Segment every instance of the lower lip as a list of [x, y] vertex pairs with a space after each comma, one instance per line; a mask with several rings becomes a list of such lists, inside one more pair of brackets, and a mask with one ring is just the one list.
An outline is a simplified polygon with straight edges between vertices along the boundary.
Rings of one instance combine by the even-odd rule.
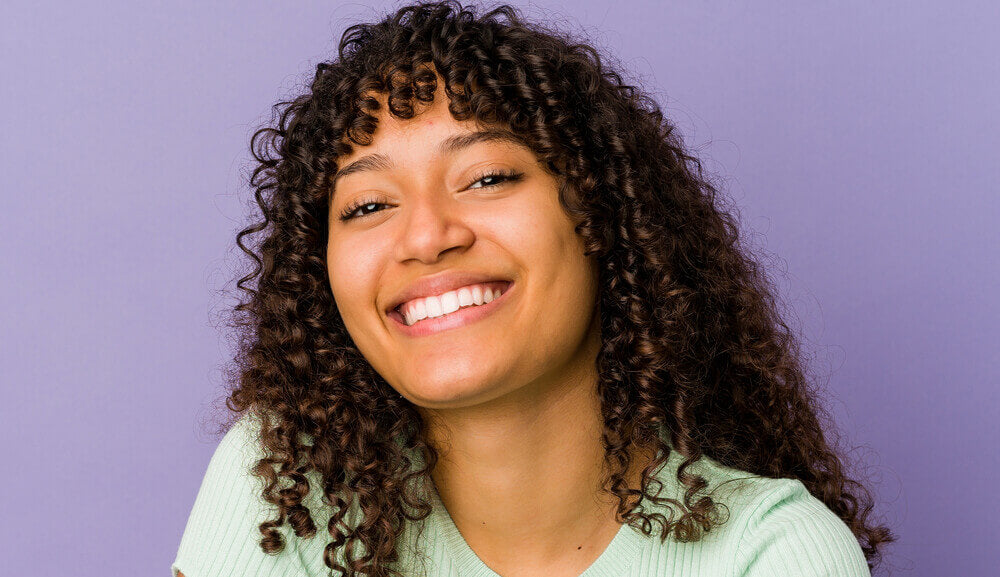
[[490, 315], [506, 302], [508, 295], [515, 285], [511, 281], [500, 297], [482, 305], [464, 307], [448, 314], [433, 318], [425, 318], [411, 326], [407, 326], [401, 315], [394, 311], [389, 317], [394, 325], [399, 331], [408, 336], [424, 336], [441, 332], [471, 324]]

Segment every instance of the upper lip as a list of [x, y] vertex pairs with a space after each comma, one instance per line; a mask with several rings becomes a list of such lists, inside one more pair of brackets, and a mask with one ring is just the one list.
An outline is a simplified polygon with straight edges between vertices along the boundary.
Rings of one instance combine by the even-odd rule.
[[391, 300], [386, 312], [390, 312], [403, 303], [414, 299], [437, 295], [469, 285], [488, 282], [505, 281], [510, 280], [495, 274], [467, 271], [449, 271], [434, 275], [420, 278], [406, 287]]

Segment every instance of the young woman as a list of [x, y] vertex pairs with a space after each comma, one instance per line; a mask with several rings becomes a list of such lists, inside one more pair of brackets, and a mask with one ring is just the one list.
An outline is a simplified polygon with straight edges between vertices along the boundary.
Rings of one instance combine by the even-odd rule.
[[407, 6], [378, 23], [352, 26], [342, 39], [337, 60], [320, 64], [308, 93], [283, 104], [277, 126], [257, 131], [250, 146], [260, 164], [252, 177], [263, 219], [236, 239], [256, 265], [238, 284], [249, 297], [234, 310], [244, 336], [229, 406], [232, 424], [211, 461], [172, 566], [175, 576], [408, 575], [476, 577], [867, 576], [893, 533], [868, 521], [873, 499], [863, 485], [848, 478], [842, 456], [828, 443], [790, 331], [779, 317], [764, 273], [738, 246], [734, 219], [715, 205], [715, 192], [655, 103], [607, 67], [592, 48], [523, 21], [509, 6], [483, 13], [448, 2]]

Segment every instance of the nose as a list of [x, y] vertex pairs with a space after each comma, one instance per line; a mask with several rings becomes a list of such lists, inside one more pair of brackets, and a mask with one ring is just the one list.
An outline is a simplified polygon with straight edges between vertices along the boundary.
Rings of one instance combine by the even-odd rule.
[[433, 194], [426, 194], [413, 196], [404, 214], [404, 223], [394, 249], [397, 262], [403, 262], [413, 259], [426, 263], [433, 263], [439, 260], [442, 254], [452, 249], [465, 249], [474, 242], [474, 231], [460, 209], [452, 199]]

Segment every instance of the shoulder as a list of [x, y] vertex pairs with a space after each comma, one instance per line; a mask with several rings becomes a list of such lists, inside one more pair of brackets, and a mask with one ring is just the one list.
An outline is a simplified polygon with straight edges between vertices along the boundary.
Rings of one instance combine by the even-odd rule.
[[[703, 476], [708, 482], [708, 487], [697, 495], [708, 494], [719, 506], [721, 524], [714, 526], [697, 541], [671, 544], [657, 554], [672, 559], [698, 559], [697, 565], [705, 575], [733, 575], [739, 577], [772, 577], [776, 575], [794, 575], [802, 577], [869, 577], [870, 573], [859, 543], [847, 525], [820, 500], [811, 494], [802, 482], [796, 479], [764, 477], [724, 466], [708, 457], [703, 457], [688, 468], [686, 472]], [[668, 495], [681, 502], [685, 488], [676, 479], [676, 466], [683, 458], [679, 454], [670, 456], [669, 464], [658, 478], [671, 488]], [[659, 539], [651, 546], [658, 548]]]
[[208, 463], [196, 500], [196, 506], [220, 508], [225, 505], [230, 509], [239, 504], [241, 509], [260, 504], [250, 497], [257, 494], [262, 487], [257, 487], [258, 479], [252, 474], [252, 469], [263, 454], [260, 444], [260, 429], [259, 422], [252, 414], [244, 414], [233, 424], [218, 443]]
[[253, 474], [253, 469], [264, 454], [260, 439], [260, 421], [252, 414], [248, 413], [243, 415], [232, 425], [219, 442], [210, 459], [197, 498], [203, 506], [221, 507], [224, 503], [228, 509], [238, 508], [242, 510], [254, 509], [255, 514], [263, 514], [265, 507], [261, 493], [264, 487], [260, 479]]
[[751, 497], [744, 505], [735, 555], [735, 574], [746, 577], [789, 575], [836, 577], [868, 577], [870, 573], [865, 557], [855, 536], [845, 522], [816, 497], [798, 479], [777, 479], [757, 477], [752, 482], [755, 486]]
[[260, 425], [258, 419], [253, 415], [247, 412], [234, 422], [219, 442], [209, 462], [207, 473], [216, 477], [224, 475], [236, 475], [240, 476], [262, 456], [262, 451], [260, 447]]
[[[263, 456], [263, 448], [260, 443], [260, 421], [250, 413], [240, 417], [220, 440], [210, 460], [191, 509], [172, 567], [174, 577], [179, 570], [187, 577], [270, 575], [315, 575], [322, 566], [322, 550], [326, 543], [322, 538], [298, 538], [287, 523], [278, 528], [286, 543], [285, 549], [277, 554], [267, 554], [260, 548], [260, 523], [277, 518], [277, 507], [263, 499], [263, 481], [253, 474], [253, 469]], [[306, 501], [318, 530], [317, 535], [322, 537], [329, 515], [323, 518], [315, 476], [309, 476], [310, 494]]]

